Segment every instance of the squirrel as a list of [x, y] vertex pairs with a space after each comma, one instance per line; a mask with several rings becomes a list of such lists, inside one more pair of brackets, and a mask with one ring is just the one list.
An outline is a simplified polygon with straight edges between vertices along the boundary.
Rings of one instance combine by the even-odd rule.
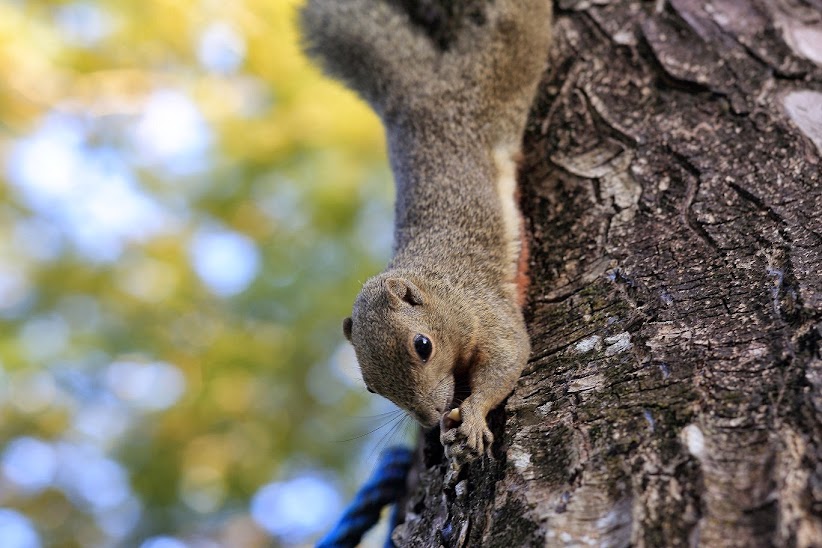
[[343, 334], [352, 343], [367, 389], [391, 400], [428, 429], [440, 424], [440, 438], [448, 458], [464, 463], [490, 453], [493, 438], [485, 416], [511, 393], [530, 355], [530, 342], [522, 312], [527, 286], [527, 242], [516, 189], [517, 163], [527, 116], [547, 60], [551, 28], [551, 0], [480, 0], [472, 3], [472, 14], [461, 19], [448, 39], [438, 40], [412, 18], [405, 0], [308, 0], [300, 14], [305, 50], [327, 73], [356, 91], [383, 120], [396, 187], [394, 254], [385, 271], [367, 281], [355, 301], [351, 315], [343, 321]]

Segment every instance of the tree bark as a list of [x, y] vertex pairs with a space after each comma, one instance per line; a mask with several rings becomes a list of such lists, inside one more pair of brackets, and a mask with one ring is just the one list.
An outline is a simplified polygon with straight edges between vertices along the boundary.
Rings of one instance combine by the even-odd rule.
[[822, 0], [685, 0], [657, 1], [561, 0], [557, 6], [551, 60], [528, 124], [521, 175], [521, 201], [530, 234], [532, 287], [526, 313], [533, 344], [532, 360], [505, 406], [491, 413], [496, 459], [467, 467], [454, 489], [443, 485], [446, 466], [435, 435], [428, 436], [406, 507], [406, 521], [393, 532], [399, 546], [822, 546], [822, 118]]

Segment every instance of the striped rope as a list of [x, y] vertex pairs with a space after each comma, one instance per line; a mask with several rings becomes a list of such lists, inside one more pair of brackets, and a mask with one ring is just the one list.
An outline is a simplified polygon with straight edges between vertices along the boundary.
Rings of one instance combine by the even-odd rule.
[[[372, 475], [360, 489], [336, 525], [315, 547], [320, 548], [354, 548], [363, 536], [378, 520], [383, 507], [394, 503], [405, 494], [406, 486], [406, 477], [413, 460], [413, 454], [410, 449], [403, 447], [391, 447], [382, 452], [377, 466]], [[390, 532], [397, 525], [398, 513], [396, 507], [391, 515]], [[394, 548], [390, 533], [384, 548]]]

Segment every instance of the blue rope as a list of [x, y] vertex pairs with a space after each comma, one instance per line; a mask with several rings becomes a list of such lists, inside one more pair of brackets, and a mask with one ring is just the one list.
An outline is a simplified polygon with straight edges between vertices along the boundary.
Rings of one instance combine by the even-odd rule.
[[384, 543], [383, 548], [396, 548], [396, 546], [391, 538], [391, 534], [396, 527], [400, 524], [401, 510], [400, 506], [398, 504], [394, 504], [391, 514], [389, 518], [388, 529], [388, 534]]
[[[392, 447], [383, 451], [376, 468], [372, 475], [360, 489], [334, 528], [317, 544], [315, 548], [353, 548], [358, 544], [362, 537], [378, 520], [382, 507], [396, 502], [406, 491], [406, 477], [413, 460], [413, 454], [410, 449], [403, 447]], [[398, 514], [395, 507], [391, 517], [390, 530], [397, 525]], [[389, 536], [384, 548], [391, 548], [395, 546]]]

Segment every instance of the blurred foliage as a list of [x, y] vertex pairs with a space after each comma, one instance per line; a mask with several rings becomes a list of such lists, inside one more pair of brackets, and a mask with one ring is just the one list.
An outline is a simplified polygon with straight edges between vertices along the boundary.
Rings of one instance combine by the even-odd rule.
[[361, 102], [313, 69], [299, 52], [294, 0], [92, 2], [0, 0], [0, 319], [0, 546], [258, 546], [308, 543], [332, 518], [373, 460], [361, 440], [341, 442], [380, 425], [355, 419], [377, 405], [356, 379], [356, 364], [341, 335], [340, 320], [346, 315], [362, 281], [382, 268], [390, 252], [392, 191], [379, 122]]

